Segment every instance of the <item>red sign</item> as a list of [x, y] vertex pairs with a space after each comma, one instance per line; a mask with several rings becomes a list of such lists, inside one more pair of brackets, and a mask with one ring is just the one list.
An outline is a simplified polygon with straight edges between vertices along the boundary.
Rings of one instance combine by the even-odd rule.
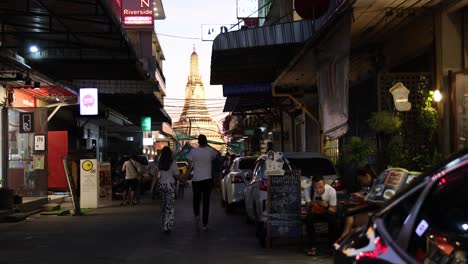
[[32, 96], [28, 95], [28, 94], [18, 90], [15, 90], [13, 96], [14, 98], [12, 107], [36, 107], [36, 99]]
[[154, 4], [153, 0], [122, 0], [122, 19], [125, 26], [133, 28], [144, 27], [142, 28], [152, 27], [154, 22]]

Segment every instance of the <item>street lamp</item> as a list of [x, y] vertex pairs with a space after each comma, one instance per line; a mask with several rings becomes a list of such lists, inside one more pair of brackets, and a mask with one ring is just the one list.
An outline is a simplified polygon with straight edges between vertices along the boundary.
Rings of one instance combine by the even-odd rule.
[[392, 95], [394, 100], [394, 104], [397, 111], [409, 111], [411, 108], [411, 104], [408, 100], [409, 90], [400, 82], [399, 82], [389, 89], [389, 91]]

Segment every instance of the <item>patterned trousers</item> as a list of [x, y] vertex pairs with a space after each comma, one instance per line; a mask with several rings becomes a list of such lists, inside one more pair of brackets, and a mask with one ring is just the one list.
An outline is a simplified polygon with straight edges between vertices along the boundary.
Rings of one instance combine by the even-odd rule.
[[161, 217], [162, 231], [171, 230], [174, 224], [175, 210], [175, 183], [158, 183], [158, 189], [160, 196]]

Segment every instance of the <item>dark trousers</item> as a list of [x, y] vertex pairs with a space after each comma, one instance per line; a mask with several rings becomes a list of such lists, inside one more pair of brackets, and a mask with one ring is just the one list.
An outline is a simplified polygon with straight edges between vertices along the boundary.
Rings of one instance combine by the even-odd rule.
[[143, 180], [139, 179], [138, 178], [135, 192], [135, 199], [137, 203], [140, 203], [141, 197], [142, 184], [141, 181]]
[[328, 234], [329, 246], [332, 246], [334, 242], [335, 242], [337, 238], [336, 234], [337, 228], [337, 220], [336, 215], [329, 214], [315, 215], [317, 214], [308, 213], [306, 221], [307, 233], [309, 240], [312, 245], [316, 243], [316, 234], [314, 226], [314, 223], [324, 222], [328, 224]]
[[198, 217], [200, 214], [200, 203], [202, 199], [203, 201], [203, 219], [202, 217], [203, 226], [206, 226], [208, 224], [208, 220], [210, 203], [210, 196], [211, 192], [212, 180], [210, 179], [206, 179], [208, 180], [196, 181], [192, 181], [193, 193], [193, 209], [195, 217]]

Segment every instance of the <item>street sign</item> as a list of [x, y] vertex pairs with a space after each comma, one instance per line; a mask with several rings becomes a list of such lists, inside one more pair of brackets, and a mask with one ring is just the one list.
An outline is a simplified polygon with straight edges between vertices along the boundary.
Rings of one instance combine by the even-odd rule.
[[203, 24], [202, 27], [202, 40], [205, 41], [213, 41], [216, 37], [218, 35], [222, 33], [225, 33], [231, 30], [234, 25], [230, 24]]
[[81, 208], [97, 208], [98, 204], [98, 190], [99, 184], [98, 173], [98, 164], [96, 159], [81, 159], [80, 162], [80, 204]]
[[37, 151], [44, 151], [45, 149], [45, 135], [35, 135], [34, 138], [34, 150]]
[[21, 112], [19, 116], [20, 118], [20, 133], [30, 133], [34, 132], [34, 113], [32, 112]]

